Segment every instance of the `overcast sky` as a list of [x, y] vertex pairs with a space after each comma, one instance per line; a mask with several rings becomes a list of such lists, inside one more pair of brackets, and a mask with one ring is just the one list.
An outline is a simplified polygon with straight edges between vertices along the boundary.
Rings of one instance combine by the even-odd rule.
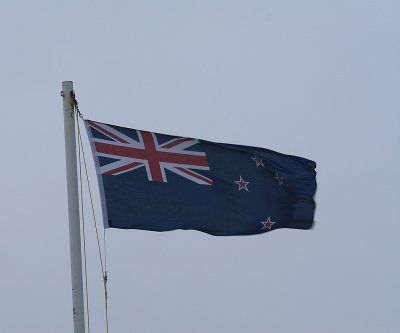
[[[317, 161], [317, 207], [315, 228], [311, 231], [279, 230], [262, 235], [242, 237], [215, 237], [195, 231], [179, 231], [160, 233], [132, 230], [107, 230], [110, 332], [165, 333], [347, 333], [400, 333], [400, 221], [399, 217], [400, 69], [400, 2], [395, 0], [277, 1], [230, 0], [176, 1], [116, 1], [78, 2], [2, 0], [0, 6], [0, 36], [1, 156], [0, 193], [2, 224], [0, 235], [0, 331], [6, 333], [72, 333], [72, 315], [62, 101], [59, 94], [62, 80], [73, 80], [82, 113], [88, 118], [123, 126], [216, 141], [260, 146]], [[90, 225], [88, 232], [89, 287], [92, 332], [105, 332], [100, 271], [93, 229]], [[88, 154], [97, 212], [101, 217], [93, 162]]]

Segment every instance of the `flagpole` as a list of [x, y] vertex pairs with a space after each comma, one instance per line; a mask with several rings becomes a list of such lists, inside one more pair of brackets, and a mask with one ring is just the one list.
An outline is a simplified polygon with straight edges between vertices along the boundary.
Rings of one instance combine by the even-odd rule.
[[73, 85], [73, 81], [62, 81], [62, 88], [65, 143], [66, 163], [67, 185], [68, 207], [69, 225], [70, 247], [71, 271], [73, 309], [73, 315], [74, 333], [85, 333], [84, 304], [82, 268], [81, 243], [79, 208], [79, 196], [77, 166], [76, 146], [75, 125], [75, 117]]

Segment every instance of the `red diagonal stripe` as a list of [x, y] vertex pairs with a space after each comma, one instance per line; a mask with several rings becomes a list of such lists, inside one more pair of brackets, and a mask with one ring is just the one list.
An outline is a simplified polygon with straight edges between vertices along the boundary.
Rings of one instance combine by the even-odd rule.
[[189, 170], [181, 167], [176, 167], [176, 169], [180, 170], [182, 172], [199, 179], [209, 184], [210, 185], [212, 185], [213, 181], [207, 178]]
[[124, 143], [128, 143], [128, 142], [121, 138], [109, 131], [103, 128], [96, 123], [92, 121], [88, 121], [90, 125], [99, 131], [114, 139], [119, 142]]
[[178, 138], [180, 139], [175, 139], [175, 140], [171, 142], [161, 146], [163, 148], [171, 148], [176, 146], [183, 142], [194, 140], [191, 138]]
[[132, 162], [134, 163], [130, 163], [124, 166], [119, 167], [115, 169], [111, 170], [107, 172], [104, 174], [113, 175], [120, 172], [127, 170], [131, 168], [133, 168], [140, 165], [143, 165], [143, 163], [137, 162]]

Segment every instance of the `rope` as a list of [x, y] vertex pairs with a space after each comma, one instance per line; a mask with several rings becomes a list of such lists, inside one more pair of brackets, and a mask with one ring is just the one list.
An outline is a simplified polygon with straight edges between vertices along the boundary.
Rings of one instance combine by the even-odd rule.
[[[81, 209], [82, 226], [83, 242], [84, 265], [85, 287], [86, 308], [87, 328], [88, 333], [90, 333], [90, 322], [89, 291], [88, 287], [87, 266], [86, 241], [85, 225], [84, 210], [83, 190], [82, 175], [81, 149], [79, 147], [78, 152], [79, 178]], [[78, 141], [81, 141], [79, 130], [78, 132]], [[78, 116], [76, 113], [76, 120], [78, 120]]]
[[102, 274], [104, 277], [105, 273], [105, 269], [103, 264], [103, 260], [101, 252], [101, 247], [99, 238], [99, 234], [97, 226], [97, 222], [93, 203], [92, 194], [90, 185], [89, 180], [87, 168], [86, 161], [83, 149], [83, 144], [81, 139], [80, 128], [79, 123], [78, 126], [78, 133], [80, 148], [81, 151], [82, 149], [82, 154], [83, 158], [84, 166], [86, 177], [88, 188], [91, 205], [92, 212], [94, 223], [96, 235], [98, 250], [101, 267]]
[[[106, 332], [109, 333], [108, 308], [108, 296], [107, 283], [108, 279], [106, 262], [106, 241], [105, 230], [103, 230], [103, 242], [104, 262], [103, 266], [103, 257], [102, 257], [100, 241], [93, 201], [93, 199], [88, 173], [85, 154], [84, 152], [81, 134], [80, 128], [79, 121], [77, 121], [77, 125], [79, 146], [79, 150], [82, 154], [86, 178], [90, 200], [92, 212], [93, 219], [96, 233], [97, 245], [99, 256], [103, 281], [104, 292], [105, 306]], [[75, 98], [75, 94], [71, 95], [73, 100], [74, 106], [76, 112], [76, 116], [80, 118], [84, 121], [84, 118], [78, 107], [78, 103]], [[80, 157], [80, 152], [78, 156]], [[85, 242], [84, 247], [85, 249]], [[85, 259], [86, 262], [86, 256]]]
[[104, 249], [103, 247], [104, 253], [104, 265], [105, 269], [103, 281], [104, 281], [104, 289], [105, 303], [106, 329], [107, 329], [106, 332], [108, 333], [109, 322], [108, 317], [108, 300], [107, 283], [108, 279], [107, 268], [107, 260], [106, 241], [106, 235], [105, 228], [103, 228], [103, 239]]

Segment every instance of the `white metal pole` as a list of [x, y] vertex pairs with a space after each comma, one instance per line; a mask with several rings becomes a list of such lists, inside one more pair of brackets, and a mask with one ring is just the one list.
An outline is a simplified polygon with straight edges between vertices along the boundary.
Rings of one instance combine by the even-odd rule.
[[67, 185], [69, 225], [70, 247], [71, 270], [73, 309], [73, 313], [74, 333], [85, 333], [84, 304], [82, 268], [81, 243], [79, 209], [79, 194], [77, 168], [76, 143], [75, 130], [75, 117], [73, 91], [73, 81], [63, 81], [62, 86], [63, 106], [66, 161]]

